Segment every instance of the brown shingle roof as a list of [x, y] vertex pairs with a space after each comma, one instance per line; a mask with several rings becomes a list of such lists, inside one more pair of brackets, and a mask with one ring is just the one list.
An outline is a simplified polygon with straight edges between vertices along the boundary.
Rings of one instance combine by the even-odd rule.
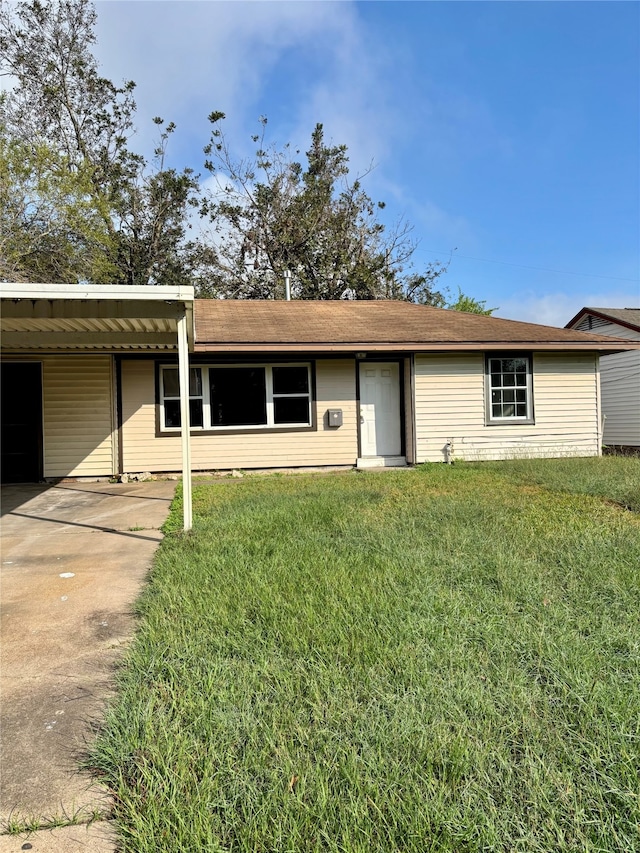
[[617, 342], [614, 338], [570, 330], [395, 301], [345, 301], [195, 300], [196, 351], [254, 352], [259, 351], [427, 351], [471, 349], [540, 349], [613, 350], [635, 346], [628, 341]]

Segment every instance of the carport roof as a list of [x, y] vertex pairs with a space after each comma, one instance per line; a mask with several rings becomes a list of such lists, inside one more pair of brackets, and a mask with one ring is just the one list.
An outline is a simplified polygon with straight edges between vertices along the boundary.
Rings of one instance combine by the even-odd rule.
[[192, 287], [30, 284], [0, 283], [1, 312], [0, 323], [2, 351], [82, 351], [111, 352], [125, 350], [177, 350], [177, 320], [186, 313], [189, 347], [194, 348], [193, 311], [194, 291]]

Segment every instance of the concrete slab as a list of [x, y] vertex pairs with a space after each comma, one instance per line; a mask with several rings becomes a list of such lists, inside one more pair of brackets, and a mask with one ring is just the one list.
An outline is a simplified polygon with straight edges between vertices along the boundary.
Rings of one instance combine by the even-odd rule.
[[[123, 485], [104, 483], [65, 483], [54, 486], [9, 486], [2, 489], [1, 573], [2, 589], [0, 720], [2, 727], [0, 797], [1, 822], [75, 816], [84, 820], [109, 811], [106, 791], [92, 784], [91, 777], [78, 771], [78, 762], [112, 691], [114, 667], [135, 627], [131, 607], [137, 597], [162, 534], [158, 528], [165, 522], [176, 483], [161, 480]], [[15, 849], [13, 837], [2, 837], [0, 853]], [[35, 846], [24, 840], [39, 851], [75, 848]], [[79, 837], [83, 837], [81, 827], [67, 827]]]
[[90, 824], [56, 828], [49, 830], [43, 830], [33, 833], [22, 833], [18, 835], [8, 835], [0, 836], [0, 853], [21, 853], [26, 850], [36, 853], [114, 853], [117, 842], [115, 830], [108, 821], [99, 821]]

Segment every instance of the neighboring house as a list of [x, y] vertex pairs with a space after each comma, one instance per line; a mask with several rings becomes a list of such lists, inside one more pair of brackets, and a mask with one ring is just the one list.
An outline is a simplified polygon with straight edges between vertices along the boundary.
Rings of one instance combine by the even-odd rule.
[[[640, 448], [640, 350], [604, 355], [601, 359], [601, 391], [604, 422], [603, 442], [606, 446]], [[626, 308], [618, 309], [585, 307], [567, 324], [566, 328], [597, 333], [631, 341], [640, 341], [640, 308]]]
[[[3, 459], [5, 481], [108, 476], [141, 471], [217, 470], [311, 466], [361, 466], [521, 457], [599, 455], [602, 444], [598, 355], [640, 348], [639, 342], [393, 301], [357, 302], [194, 300], [191, 288], [25, 285], [1, 284], [2, 301]], [[191, 432], [181, 437], [181, 412], [191, 420]], [[189, 400], [186, 395], [187, 347], [190, 365]], [[182, 372], [178, 372], [178, 351], [182, 352]]]

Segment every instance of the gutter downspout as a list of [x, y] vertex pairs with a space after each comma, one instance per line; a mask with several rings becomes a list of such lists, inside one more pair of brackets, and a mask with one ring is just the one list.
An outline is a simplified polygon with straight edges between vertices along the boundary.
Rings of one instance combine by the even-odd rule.
[[190, 378], [189, 371], [187, 322], [186, 305], [180, 315], [177, 323], [180, 400], [181, 424], [182, 466], [183, 498], [183, 527], [186, 532], [192, 528], [192, 492], [191, 469], [190, 422], [189, 395]]

